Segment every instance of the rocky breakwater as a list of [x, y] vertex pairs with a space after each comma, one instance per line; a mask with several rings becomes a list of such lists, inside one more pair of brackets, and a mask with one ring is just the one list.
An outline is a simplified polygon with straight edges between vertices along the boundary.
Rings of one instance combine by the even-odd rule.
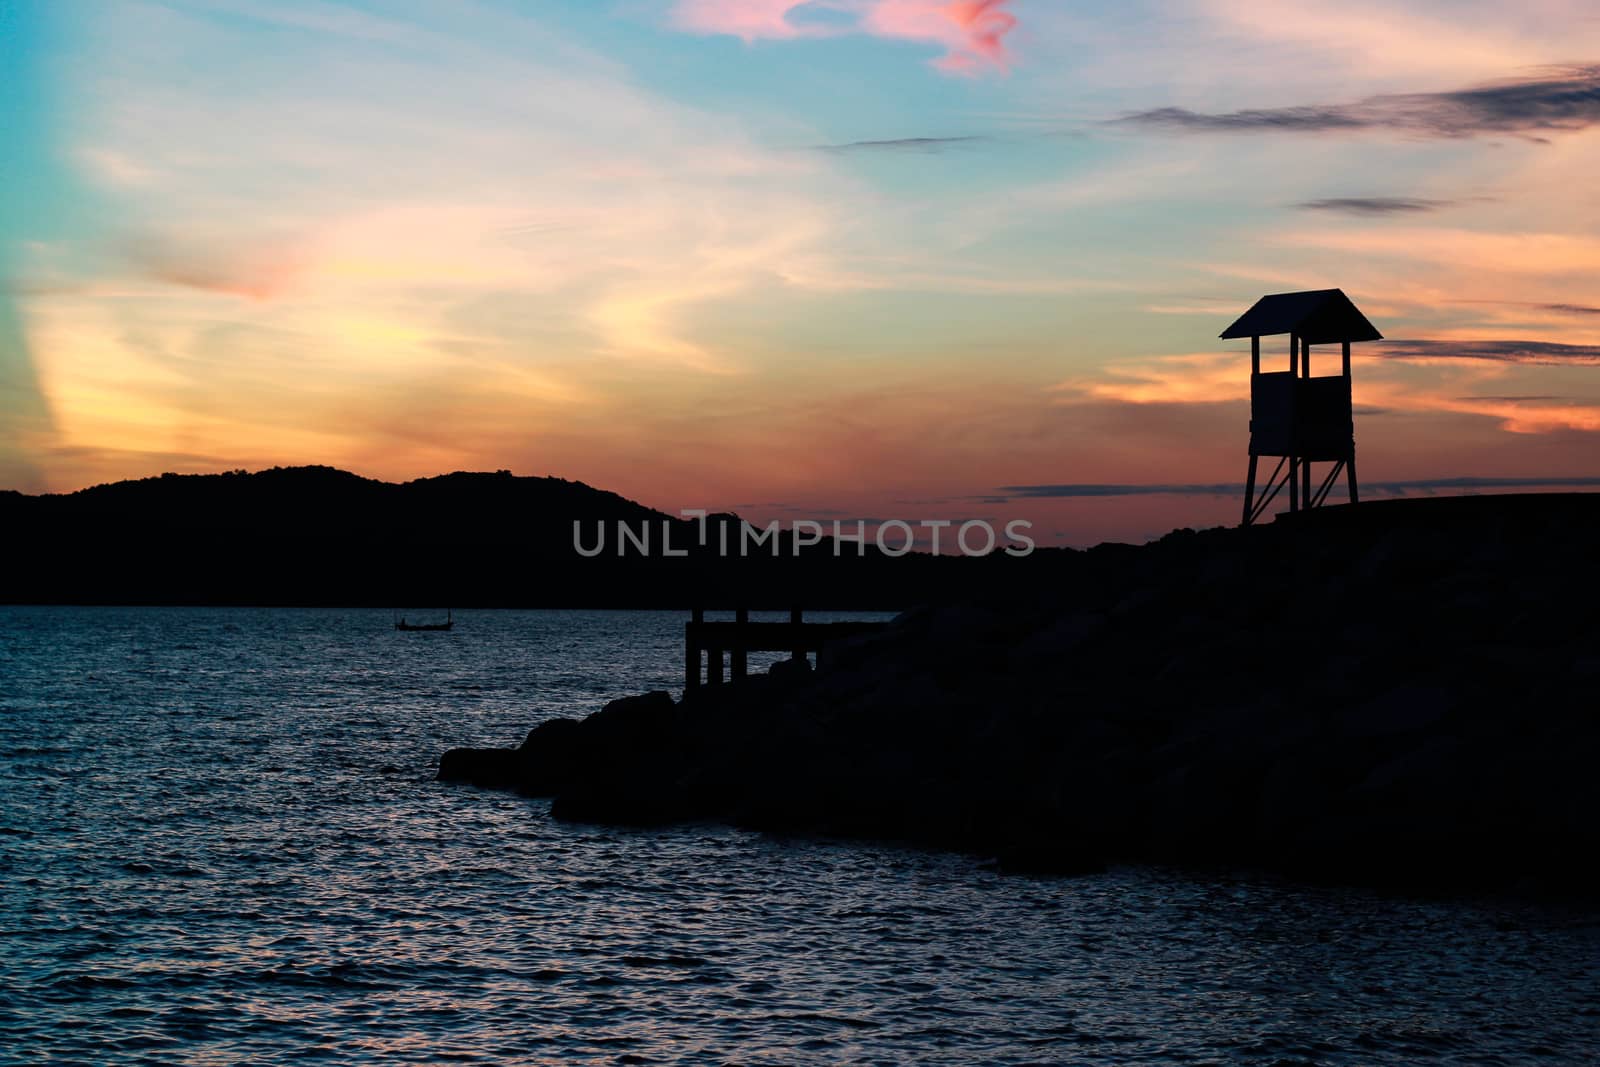
[[515, 750], [454, 749], [441, 759], [440, 778], [552, 797], [556, 818], [635, 824], [714, 819], [770, 830], [890, 838], [993, 855], [1005, 866], [1070, 873], [1111, 860], [1247, 865], [1345, 881], [1476, 889], [1525, 887], [1594, 894], [1584, 871], [1600, 846], [1600, 569], [1595, 560], [1600, 496], [1535, 495], [1384, 502], [1299, 516], [1259, 528], [1176, 532], [1149, 546], [1101, 546], [1076, 555], [1030, 596], [907, 611], [885, 632], [829, 647], [815, 673], [792, 668], [676, 701], [661, 692], [615, 701], [587, 719], [544, 722]]

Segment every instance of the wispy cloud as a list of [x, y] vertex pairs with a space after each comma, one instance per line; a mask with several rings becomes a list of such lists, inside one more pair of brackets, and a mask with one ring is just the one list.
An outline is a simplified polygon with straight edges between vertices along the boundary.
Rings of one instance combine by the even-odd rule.
[[1600, 365], [1600, 345], [1559, 343], [1546, 341], [1516, 340], [1391, 339], [1381, 342], [1365, 350], [1369, 354], [1389, 359], [1406, 360], [1466, 360], [1550, 366]]
[[[1540, 288], [1547, 292], [1556, 285], [1566, 285], [1572, 277], [1600, 270], [1600, 239], [1577, 228], [1566, 228], [1551, 218], [1543, 231], [1516, 229], [1503, 231], [1418, 225], [1387, 224], [1373, 227], [1336, 226], [1296, 228], [1269, 235], [1264, 239], [1274, 244], [1357, 254], [1370, 260], [1380, 257], [1398, 262], [1421, 263], [1442, 269], [1446, 275], [1460, 274], [1457, 290], [1493, 283], [1485, 280], [1511, 276], [1540, 279]], [[1508, 296], [1525, 296], [1527, 289], [1502, 290]]]
[[1245, 109], [1211, 113], [1170, 106], [1136, 112], [1112, 121], [1116, 124], [1191, 133], [1339, 133], [1361, 131], [1390, 131], [1430, 137], [1466, 137], [1497, 134], [1531, 136], [1583, 130], [1600, 124], [1600, 64], [1547, 69], [1536, 76], [1447, 91], [1372, 96], [1359, 101]]
[[292, 238], [233, 235], [225, 239], [214, 233], [187, 237], [176, 233], [158, 234], [139, 233], [124, 239], [124, 253], [131, 267], [140, 274], [160, 282], [215, 293], [266, 301], [283, 292], [304, 266], [306, 254]]
[[1565, 315], [1584, 316], [1600, 316], [1600, 307], [1570, 303], [1557, 302], [1553, 303], [1532, 301], [1490, 300], [1456, 301], [1465, 304], [1485, 304], [1506, 307], [1526, 308], [1532, 310]]
[[1010, 497], [1026, 499], [1065, 498], [1088, 498], [1163, 495], [1232, 495], [1240, 492], [1242, 483], [1116, 484], [1070, 483], [1061, 484], [1001, 486], [997, 491]]
[[838, 154], [871, 153], [894, 153], [937, 154], [950, 147], [982, 143], [992, 140], [988, 137], [973, 135], [963, 136], [914, 137], [874, 140], [865, 140], [836, 144], [814, 146], [817, 151]]
[[1521, 395], [1498, 395], [1477, 394], [1458, 397], [1456, 399], [1464, 402], [1485, 401], [1501, 403], [1562, 403], [1569, 402], [1572, 398], [1553, 395], [1525, 394]]
[[[1358, 415], [1467, 415], [1496, 420], [1504, 432], [1522, 435], [1600, 430], [1600, 405], [1579, 395], [1557, 398], [1534, 392], [1541, 385], [1536, 376], [1549, 367], [1586, 368], [1600, 365], [1600, 346], [1538, 341], [1428, 339], [1391, 341], [1361, 346], [1357, 358], [1365, 364], [1357, 376]], [[1249, 375], [1237, 352], [1150, 357], [1111, 364], [1092, 376], [1082, 376], [1058, 384], [1053, 390], [1060, 404], [1105, 403], [1136, 408], [1154, 405], [1166, 413], [1235, 404], [1242, 415], [1249, 392]], [[1478, 383], [1492, 382], [1480, 395], [1467, 395]], [[1511, 392], [1524, 383], [1531, 386], [1525, 394]]]
[[[1236, 495], [1242, 492], [1242, 482], [1213, 483], [1113, 484], [1060, 484], [1003, 486], [997, 491], [1019, 499], [1089, 498], [1171, 495], [1193, 496]], [[1600, 488], [1600, 477], [1531, 477], [1456, 477], [1370, 482], [1361, 484], [1363, 491], [1373, 494], [1401, 496], [1414, 492], [1430, 492], [1450, 490], [1470, 492], [1479, 490], [1537, 488]]]
[[1371, 197], [1342, 197], [1318, 199], [1300, 202], [1295, 207], [1305, 210], [1364, 216], [1380, 216], [1432, 212], [1449, 206], [1454, 202], [1445, 200], [1398, 197], [1375, 196]]
[[1525, 477], [1446, 477], [1400, 481], [1383, 481], [1371, 483], [1370, 487], [1373, 492], [1400, 495], [1415, 491], [1464, 490], [1543, 488], [1585, 488], [1600, 487], [1600, 477], [1588, 476], [1554, 477], [1529, 476]]
[[[32, 249], [14, 268], [31, 282], [22, 323], [66, 445], [115, 445], [127, 472], [149, 472], [140, 456], [205, 455], [327, 462], [394, 473], [490, 465], [509, 449], [552, 450], [649, 389], [709, 371], [722, 380], [750, 371], [748, 355], [706, 330], [700, 312], [751, 290], [798, 289], [782, 273], [801, 262], [818, 278], [831, 276], [846, 182], [825, 157], [765, 148], [721, 118], [641, 90], [615, 65], [518, 16], [486, 7], [438, 9], [404, 25], [293, 20], [328, 12], [323, 4], [111, 4], [86, 23], [62, 67], [71, 74], [72, 140], [92, 149], [68, 155], [107, 219], [127, 220], [127, 231], [86, 226], [70, 241]], [[118, 462], [53, 451], [40, 459], [55, 470], [107, 471]], [[174, 52], [208, 58], [176, 80], [154, 74]], [[250, 19], [283, 28], [281, 41], [263, 52]], [[597, 448], [590, 437], [563, 472], [579, 473]], [[128, 163], [108, 174], [103, 159]]]
[[672, 12], [672, 22], [681, 29], [694, 33], [735, 36], [745, 41], [829, 37], [849, 33], [863, 33], [879, 37], [938, 45], [946, 51], [932, 65], [947, 73], [969, 75], [986, 68], [1004, 70], [1013, 62], [1005, 41], [1019, 20], [1006, 9], [1011, 0], [679, 0]]

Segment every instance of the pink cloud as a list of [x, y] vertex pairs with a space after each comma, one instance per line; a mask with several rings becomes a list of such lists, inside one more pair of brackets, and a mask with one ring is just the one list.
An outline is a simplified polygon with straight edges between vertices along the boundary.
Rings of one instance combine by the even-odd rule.
[[747, 42], [759, 39], [785, 39], [809, 34], [814, 31], [789, 21], [789, 14], [796, 9], [809, 6], [833, 6], [811, 4], [809, 0], [680, 0], [673, 12], [673, 20], [679, 28], [698, 33], [736, 36]]
[[971, 74], [987, 63], [1003, 69], [1010, 65], [1004, 38], [1017, 24], [1016, 16], [1003, 9], [1008, 0], [876, 0], [862, 12], [861, 25], [867, 32], [883, 37], [939, 43], [946, 49], [946, 55], [935, 62], [935, 66], [948, 73]]
[[[1006, 7], [1012, 0], [680, 0], [673, 12], [675, 25], [694, 33], [735, 35], [745, 41], [821, 36], [853, 30], [884, 38], [938, 44], [946, 53], [933, 64], [946, 73], [972, 75], [987, 66], [1005, 70], [1012, 62], [1004, 40], [1019, 21]], [[794, 17], [825, 12], [844, 17], [828, 24], [799, 20]]]

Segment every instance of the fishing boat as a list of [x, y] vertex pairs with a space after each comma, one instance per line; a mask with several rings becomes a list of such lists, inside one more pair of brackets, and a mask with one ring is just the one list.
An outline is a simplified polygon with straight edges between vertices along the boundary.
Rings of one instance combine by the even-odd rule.
[[415, 632], [422, 631], [450, 631], [453, 627], [453, 616], [450, 609], [447, 609], [447, 618], [445, 622], [427, 623], [409, 623], [404, 616], [397, 617], [395, 623], [395, 629], [399, 631]]

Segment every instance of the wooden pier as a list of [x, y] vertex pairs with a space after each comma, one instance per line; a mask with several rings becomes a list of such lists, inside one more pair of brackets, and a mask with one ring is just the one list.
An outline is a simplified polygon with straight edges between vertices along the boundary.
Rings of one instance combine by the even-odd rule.
[[870, 622], [808, 623], [803, 621], [801, 609], [791, 610], [789, 622], [751, 622], [748, 609], [737, 609], [733, 621], [706, 621], [704, 608], [695, 608], [685, 628], [685, 693], [696, 691], [703, 684], [714, 686], [724, 683], [724, 654], [729, 679], [737, 682], [748, 674], [748, 654], [752, 652], [788, 652], [796, 661], [819, 651], [828, 643], [883, 630], [888, 623]]

